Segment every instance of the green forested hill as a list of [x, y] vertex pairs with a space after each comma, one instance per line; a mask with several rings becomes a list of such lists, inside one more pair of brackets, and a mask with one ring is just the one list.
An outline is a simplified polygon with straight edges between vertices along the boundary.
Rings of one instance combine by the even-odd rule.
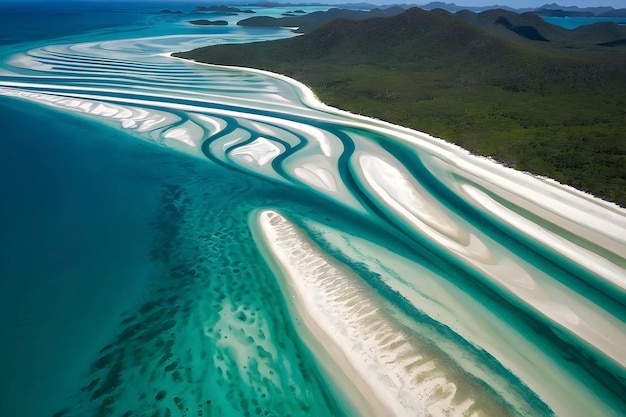
[[260, 68], [288, 75], [310, 86], [322, 101], [330, 105], [426, 132], [458, 144], [476, 153], [492, 157], [515, 168], [548, 176], [626, 206], [626, 41], [626, 27], [605, 23], [569, 30], [548, 24], [536, 15], [511, 13], [503, 10], [491, 10], [478, 14], [465, 11], [454, 14], [441, 10], [427, 11], [415, 8], [394, 16], [359, 20], [335, 19], [297, 38], [252, 44], [213, 46], [175, 55], [204, 62]]

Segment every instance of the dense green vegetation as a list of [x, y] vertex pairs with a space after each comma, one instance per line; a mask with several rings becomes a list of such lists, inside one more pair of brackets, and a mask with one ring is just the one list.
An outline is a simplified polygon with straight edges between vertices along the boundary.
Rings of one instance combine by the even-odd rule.
[[613, 24], [600, 24], [569, 30], [550, 25], [535, 15], [492, 10], [478, 14], [465, 11], [454, 14], [440, 10], [429, 12], [419, 9], [410, 9], [402, 14], [359, 21], [338, 19], [296, 38], [255, 44], [212, 46], [177, 55], [199, 61], [260, 68], [285, 74], [310, 86], [322, 101], [333, 106], [427, 132], [517, 168], [553, 178], [626, 206], [626, 44], [626, 28]]

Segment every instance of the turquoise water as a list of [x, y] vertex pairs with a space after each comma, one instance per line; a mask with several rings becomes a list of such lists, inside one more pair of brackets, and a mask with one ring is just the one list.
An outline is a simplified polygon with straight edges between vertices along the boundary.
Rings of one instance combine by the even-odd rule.
[[614, 18], [592, 17], [554, 17], [542, 16], [543, 19], [552, 24], [556, 25], [561, 26], [567, 29], [574, 29], [580, 26], [587, 25], [604, 22], [613, 22], [622, 25], [626, 24], [626, 18]]
[[[3, 357], [12, 359], [4, 361], [1, 368], [3, 377], [11, 380], [3, 396], [2, 415], [52, 415], [51, 406], [59, 407], [73, 391], [96, 353], [117, 330], [120, 313], [134, 306], [146, 293], [151, 280], [161, 268], [149, 262], [148, 252], [154, 234], [150, 219], [158, 212], [163, 176], [157, 169], [157, 160], [174, 167], [174, 161], [146, 147], [128, 143], [123, 136], [65, 115], [43, 112], [36, 106], [4, 99], [1, 104], [3, 133], [1, 163], [3, 194], [1, 215], [3, 232], [0, 239], [2, 272], [1, 289], [3, 340]], [[142, 168], [137, 168], [137, 159], [146, 161]], [[25, 120], [33, 128], [23, 132]]]
[[[626, 216], [624, 210], [555, 183], [514, 172], [427, 135], [331, 109], [316, 102], [305, 88], [289, 79], [257, 71], [200, 65], [169, 58], [168, 53], [208, 44], [270, 40], [294, 35], [285, 29], [189, 26], [189, 15], [159, 15], [162, 4], [126, 4], [122, 7], [32, 9], [20, 6], [0, 15], [11, 23], [0, 48], [0, 172], [1, 176], [0, 297], [2, 327], [0, 376], [13, 382], [2, 392], [0, 415], [65, 416], [111, 415], [280, 416], [380, 415], [386, 407], [401, 415], [619, 415], [625, 406], [626, 284]], [[256, 9], [276, 17], [290, 8]], [[16, 19], [28, 19], [30, 26], [16, 25]], [[227, 16], [231, 23], [245, 16]]]

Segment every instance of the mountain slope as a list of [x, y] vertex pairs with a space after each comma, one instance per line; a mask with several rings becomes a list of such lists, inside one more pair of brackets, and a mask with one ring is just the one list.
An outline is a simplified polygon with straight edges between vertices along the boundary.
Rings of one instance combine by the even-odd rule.
[[450, 64], [452, 58], [462, 66], [472, 63], [504, 66], [518, 60], [525, 52], [512, 42], [493, 35], [453, 14], [442, 10], [428, 11], [417, 8], [412, 8], [400, 14], [389, 17], [378, 17], [364, 20], [336, 19], [303, 36], [269, 43], [246, 45], [222, 45], [194, 51], [191, 55], [183, 53], [179, 56], [193, 56], [197, 59], [229, 64], [239, 63], [245, 66], [268, 65], [273, 61], [279, 66], [284, 62], [304, 59], [330, 63], [350, 65], [356, 63], [387, 67], [392, 63], [429, 68], [429, 61]]

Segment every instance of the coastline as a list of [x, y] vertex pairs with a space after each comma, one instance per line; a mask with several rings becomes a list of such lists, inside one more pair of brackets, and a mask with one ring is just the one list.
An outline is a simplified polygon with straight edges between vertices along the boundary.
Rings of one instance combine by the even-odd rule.
[[[351, 127], [358, 127], [360, 120], [381, 134], [390, 134], [404, 143], [432, 152], [432, 161], [440, 164], [439, 169], [459, 175], [479, 184], [492, 195], [504, 201], [509, 201], [516, 205], [520, 211], [529, 213], [548, 222], [547, 228], [557, 235], [571, 235], [580, 236], [594, 247], [600, 247], [612, 252], [616, 251], [614, 244], [626, 245], [626, 209], [617, 204], [566, 184], [561, 183], [554, 179], [511, 168], [491, 158], [474, 154], [458, 145], [426, 133], [370, 117], [329, 106], [320, 101], [312, 89], [298, 81], [285, 75], [255, 68], [237, 67], [199, 62], [194, 60], [176, 57], [170, 53], [165, 55], [172, 59], [184, 61], [203, 66], [229, 68], [248, 71], [279, 79], [298, 89], [305, 104], [312, 108], [320, 110], [329, 115], [338, 117], [340, 122]], [[581, 213], [591, 216], [582, 221], [579, 217]], [[622, 253], [617, 249], [616, 256], [625, 257], [626, 252]], [[464, 191], [459, 189], [461, 194], [468, 195]]]
[[[612, 260], [617, 262], [617, 269], [609, 283], [600, 283], [599, 287], [624, 293], [625, 283], [619, 277], [624, 268], [624, 257], [626, 222], [626, 211], [620, 206], [551, 179], [516, 170], [499, 163], [490, 158], [474, 155], [459, 146], [424, 133], [365, 116], [355, 114], [328, 106], [318, 100], [313, 91], [303, 84], [287, 76], [262, 70], [237, 67], [232, 68], [259, 73], [288, 82], [300, 91], [304, 102], [309, 106], [323, 111], [346, 126], [358, 128], [362, 122], [379, 133], [390, 135], [409, 146], [427, 150], [431, 156], [426, 159], [426, 166], [450, 182], [445, 183], [470, 203], [493, 214], [500, 221], [543, 242], [547, 248], [557, 247], [560, 254], [575, 263], [590, 261], [585, 267], [602, 274], [602, 263], [606, 261], [602, 256], [595, 260], [580, 252], [577, 246], [572, 249], [570, 240], [576, 236], [575, 243], [590, 253], [612, 253]], [[321, 340], [312, 342], [326, 345], [328, 338], [320, 331], [313, 318], [305, 318], [306, 311], [297, 311], [306, 325], [317, 330], [308, 329], [307, 344], [320, 336]], [[568, 327], [573, 316], [559, 316], [563, 313], [552, 309], [550, 315]], [[348, 381], [354, 369], [347, 369], [332, 378], [337, 381]], [[607, 350], [595, 345], [598, 350], [610, 354], [618, 367], [620, 359], [619, 350]], [[348, 395], [353, 403], [363, 396], [366, 388], [361, 388]], [[488, 207], [506, 202], [507, 211], [498, 213]], [[452, 175], [462, 178], [475, 185], [457, 184], [451, 179]], [[194, 64], [215, 67], [229, 67], [186, 60]], [[589, 335], [584, 337], [593, 346], [598, 341]], [[540, 224], [524, 224], [530, 219], [541, 220]], [[322, 361], [328, 359], [328, 354]]]
[[434, 143], [443, 148], [484, 161], [497, 166], [502, 169], [509, 170], [517, 173], [543, 182], [547, 185], [558, 187], [577, 197], [583, 198], [626, 216], [626, 208], [614, 202], [602, 198], [589, 192], [582, 190], [549, 177], [525, 171], [515, 169], [491, 157], [473, 153], [459, 145], [439, 137], [433, 136], [429, 133], [398, 125], [371, 116], [355, 113], [328, 105], [319, 99], [312, 88], [293, 78], [286, 75], [256, 68], [206, 63], [192, 59], [173, 56], [174, 52], [162, 54], [171, 59], [209, 67], [228, 68], [248, 71], [279, 79], [291, 84], [300, 91], [304, 102], [310, 107], [329, 113], [361, 120], [378, 126], [383, 130], [395, 131], [409, 135], [417, 135], [422, 139]]
[[[175, 55], [200, 61], [266, 69], [291, 76], [311, 86], [324, 101], [336, 107], [371, 116], [451, 141], [474, 153], [487, 156], [516, 169], [555, 179], [626, 208], [626, 196], [619, 167], [624, 150], [620, 132], [622, 119], [618, 103], [625, 97], [618, 86], [626, 82], [622, 75], [603, 75], [594, 81], [584, 78], [570, 84], [559, 74], [572, 70], [581, 76], [606, 62], [622, 65], [622, 50], [599, 46], [573, 33], [538, 19], [501, 10], [486, 12], [482, 21], [472, 13], [441, 14], [408, 10], [384, 24], [361, 25], [344, 22], [296, 38], [249, 47], [245, 45], [223, 45], [180, 52]], [[539, 32], [550, 30], [550, 42], [539, 43], [507, 36], [487, 24], [499, 17], [536, 26]], [[406, 26], [406, 36], [377, 41], [395, 52], [387, 51], [382, 55], [366, 47], [368, 38], [392, 29], [392, 24], [403, 25], [410, 16], [417, 15], [432, 26], [423, 29], [427, 36]], [[492, 50], [473, 49], [471, 42], [462, 52], [456, 47], [478, 35], [479, 28], [490, 44], [495, 42], [504, 61], [490, 59]], [[449, 25], [463, 25], [463, 30], [451, 36], [457, 43], [447, 42], [445, 31], [440, 26], [444, 20]], [[439, 39], [447, 53], [444, 58], [429, 44], [428, 39]], [[610, 34], [596, 29], [599, 39], [612, 39]], [[336, 34], [351, 30], [355, 34], [348, 40]], [[334, 37], [336, 42], [324, 43], [323, 39]]]

